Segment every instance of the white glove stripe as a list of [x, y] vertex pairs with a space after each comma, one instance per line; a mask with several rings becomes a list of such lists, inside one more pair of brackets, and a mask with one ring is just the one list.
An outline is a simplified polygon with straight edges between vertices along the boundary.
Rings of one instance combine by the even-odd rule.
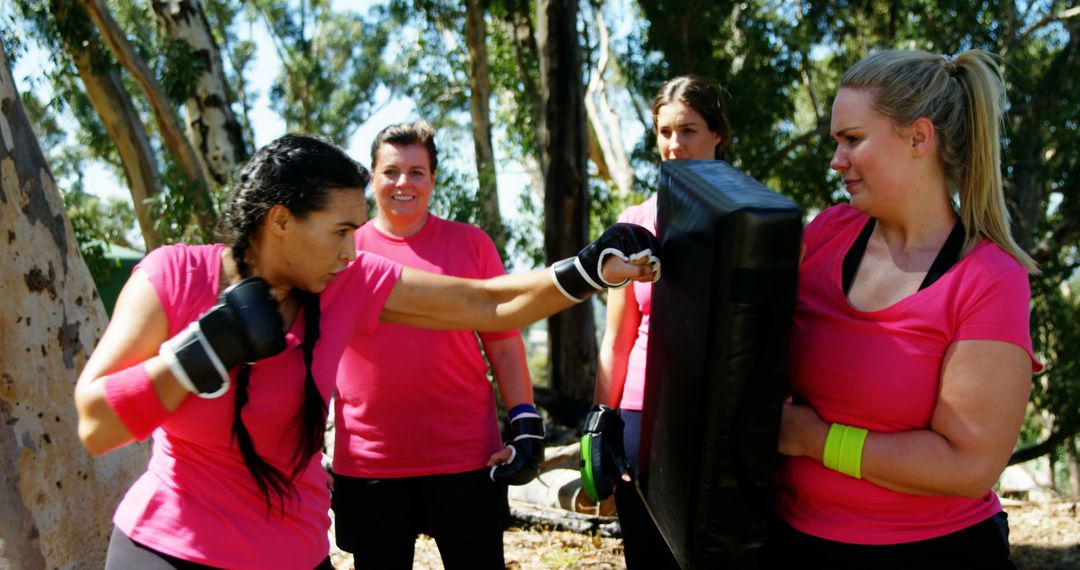
[[179, 334], [164, 342], [159, 349], [159, 355], [163, 357], [170, 371], [182, 387], [202, 398], [210, 399], [219, 397], [227, 391], [230, 385], [230, 380], [226, 369], [204, 335], [198, 321], [194, 321], [186, 327], [185, 332], [189, 332], [199, 343], [206, 353], [212, 364], [222, 379], [222, 385], [212, 393], [200, 393], [176, 356], [175, 347], [185, 335]]
[[[159, 350], [159, 354], [165, 361], [170, 371], [180, 385], [190, 392], [194, 393], [198, 392], [196, 388], [184, 369], [176, 358], [173, 346], [177, 339], [180, 335], [167, 340], [162, 344]], [[193, 322], [189, 327], [193, 326], [197, 326], [197, 322]]]
[[559, 282], [558, 278], [554, 270], [550, 274], [553, 281], [556, 287], [559, 291], [561, 293], [570, 300], [576, 303], [581, 303], [586, 299], [575, 297], [565, 290]]
[[[226, 381], [228, 380], [228, 372], [205, 336], [201, 329], [201, 325], [199, 325], [195, 334], [195, 338], [199, 341], [200, 345], [202, 346], [214, 367], [222, 378]], [[199, 324], [197, 320], [195, 324]]]
[[536, 439], [543, 440], [545, 436], [534, 434], [521, 434], [516, 436], [513, 441], [516, 441], [524, 439]]
[[530, 412], [521, 412], [510, 419], [511, 423], [519, 419], [526, 418], [534, 418], [539, 419], [542, 417], [536, 413]]
[[[593, 288], [598, 291], [604, 288], [603, 286], [597, 283], [590, 277], [581, 262], [580, 258], [574, 257], [574, 263], [575, 267], [586, 282]], [[602, 263], [604, 255], [608, 250], [601, 253], [600, 259]], [[599, 264], [598, 267], [598, 276], [599, 272]], [[603, 281], [601, 276], [601, 281]]]

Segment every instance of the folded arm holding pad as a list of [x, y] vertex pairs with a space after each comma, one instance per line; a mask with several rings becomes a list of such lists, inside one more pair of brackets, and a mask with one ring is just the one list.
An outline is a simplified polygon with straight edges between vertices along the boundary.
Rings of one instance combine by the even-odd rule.
[[581, 442], [581, 474], [582, 486], [590, 500], [598, 504], [611, 495], [619, 481], [629, 481], [630, 467], [626, 458], [623, 442], [623, 430], [624, 424], [617, 411], [605, 405], [595, 404], [586, 417]]
[[166, 361], [177, 381], [187, 389], [203, 398], [215, 398], [224, 394], [229, 388], [229, 369], [245, 362], [252, 362], [275, 355], [285, 348], [283, 323], [277, 303], [267, 282], [260, 277], [249, 277], [227, 288], [222, 294], [220, 302], [175, 336], [161, 345], [159, 353]]
[[604, 261], [608, 255], [615, 255], [628, 262], [634, 262], [646, 257], [654, 273], [653, 282], [660, 278], [659, 241], [646, 229], [637, 225], [625, 223], [616, 223], [608, 228], [598, 239], [581, 250], [576, 256], [558, 261], [553, 266], [553, 277], [557, 287], [566, 297], [576, 302], [582, 302], [590, 295], [605, 287], [618, 288], [626, 285], [629, 280], [618, 283], [610, 283], [604, 280], [601, 269]]
[[506, 463], [492, 467], [489, 474], [493, 482], [514, 485], [525, 485], [539, 474], [539, 466], [543, 459], [544, 440], [545, 434], [543, 421], [535, 407], [530, 404], [521, 404], [511, 409], [509, 413], [511, 432], [513, 439], [505, 445], [511, 450], [511, 457]]

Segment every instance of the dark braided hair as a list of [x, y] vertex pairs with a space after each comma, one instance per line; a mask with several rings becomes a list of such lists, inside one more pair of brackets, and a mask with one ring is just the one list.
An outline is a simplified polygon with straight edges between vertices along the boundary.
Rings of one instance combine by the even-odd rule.
[[[282, 204], [294, 215], [301, 218], [326, 207], [332, 190], [363, 191], [371, 178], [367, 170], [349, 157], [339, 148], [321, 137], [302, 135], [285, 135], [258, 150], [240, 171], [235, 181], [219, 227], [220, 238], [229, 248], [242, 278], [252, 273], [245, 257], [252, 238], [262, 225], [267, 214], [274, 205]], [[251, 368], [250, 364], [243, 365], [236, 378], [236, 393], [232, 434], [247, 467], [270, 509], [273, 499], [277, 499], [279, 512], [284, 512], [284, 498], [295, 495], [293, 480], [305, 469], [313, 456], [321, 451], [327, 411], [327, 405], [317, 387], [312, 372], [313, 353], [319, 336], [320, 309], [319, 295], [297, 289], [306, 323], [302, 348], [306, 371], [298, 444], [293, 455], [291, 472], [287, 475], [259, 456], [242, 418], [242, 409], [247, 402]]]

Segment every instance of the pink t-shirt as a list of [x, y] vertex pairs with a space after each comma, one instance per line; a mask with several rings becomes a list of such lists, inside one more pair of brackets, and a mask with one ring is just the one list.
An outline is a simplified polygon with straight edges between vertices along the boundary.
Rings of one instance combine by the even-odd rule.
[[[652, 282], [633, 282], [629, 285], [633, 298], [641, 315], [638, 331], [628, 359], [626, 378], [619, 407], [628, 410], [641, 411], [643, 406], [647, 350], [651, 309]], [[638, 224], [656, 235], [657, 196], [655, 194], [642, 203], [628, 208], [622, 212], [618, 218], [618, 222]]]
[[[329, 500], [326, 475], [317, 455], [294, 481], [297, 497], [285, 500], [285, 517], [270, 513], [231, 436], [235, 391], [234, 387], [216, 400], [190, 396], [153, 434], [153, 449], [148, 471], [131, 486], [114, 515], [115, 527], [137, 542], [168, 555], [203, 564], [235, 569], [313, 568], [328, 556]], [[304, 316], [302, 311], [286, 335], [287, 349], [280, 354], [254, 363], [251, 371], [248, 402], [241, 412], [260, 456], [288, 475], [297, 439], [296, 419], [302, 401], [305, 367], [301, 350]], [[314, 352], [313, 375], [325, 400], [330, 401], [338, 359], [351, 335], [372, 330], [401, 269], [398, 265], [376, 256], [362, 255], [330, 284], [321, 296], [320, 336]], [[150, 253], [137, 267], [147, 274], [169, 320], [169, 335], [173, 336], [217, 302], [223, 244], [204, 246], [167, 245]]]
[[[356, 335], [340, 362], [336, 399], [334, 473], [355, 477], [388, 478], [457, 473], [483, 468], [491, 454], [502, 447], [496, 416], [494, 395], [476, 333], [471, 330], [427, 330], [381, 321], [371, 334]], [[431, 216], [421, 232], [404, 239], [382, 234], [371, 221], [355, 232], [357, 249], [378, 254], [410, 267], [441, 274], [471, 278], [488, 278], [506, 273], [492, 241], [480, 228]], [[505, 339], [521, 333], [514, 331], [478, 334], [485, 341]]]
[[[876, 432], [896, 432], [928, 428], [936, 402], [944, 353], [953, 342], [970, 339], [997, 340], [1015, 344], [1032, 354], [1029, 326], [1030, 294], [1027, 270], [991, 241], [983, 240], [935, 283], [881, 310], [866, 312], [852, 308], [841, 290], [841, 262], [868, 218], [845, 204], [828, 209], [817, 216], [804, 232], [805, 254], [800, 269], [796, 307], [791, 338], [792, 390], [804, 397], [825, 421], [857, 426]], [[949, 534], [984, 520], [1002, 509], [993, 491], [978, 499], [940, 496], [920, 496], [894, 491], [830, 470], [821, 463], [803, 456], [784, 459], [779, 475], [778, 511], [789, 524], [803, 532], [829, 540], [862, 544], [892, 544], [924, 540]], [[1032, 355], [1033, 370], [1041, 367]]]

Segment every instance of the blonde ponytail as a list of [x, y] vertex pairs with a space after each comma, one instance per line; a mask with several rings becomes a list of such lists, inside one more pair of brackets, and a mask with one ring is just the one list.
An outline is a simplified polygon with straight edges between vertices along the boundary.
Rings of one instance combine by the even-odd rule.
[[982, 50], [968, 50], [955, 57], [937, 55], [922, 51], [895, 50], [878, 52], [860, 61], [843, 76], [840, 88], [873, 90], [875, 111], [901, 125], [907, 125], [922, 117], [930, 118], [938, 134], [939, 154], [949, 190], [958, 196], [960, 217], [966, 230], [965, 253], [983, 238], [993, 241], [1032, 273], [1037, 273], [1037, 264], [1012, 238], [1001, 173], [1000, 144], [1000, 124], [1006, 101], [1006, 92], [997, 56]]

